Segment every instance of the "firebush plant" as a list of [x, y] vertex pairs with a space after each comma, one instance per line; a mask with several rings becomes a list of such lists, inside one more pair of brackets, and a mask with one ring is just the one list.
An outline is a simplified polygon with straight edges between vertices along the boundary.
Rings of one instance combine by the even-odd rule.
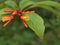
[[[60, 9], [60, 3], [57, 2], [54, 2], [54, 1], [41, 1], [41, 2], [34, 2], [30, 0], [22, 0], [19, 2], [19, 4], [16, 4], [16, 2], [14, 2], [15, 1], [9, 0], [9, 1], [5, 1], [4, 3], [0, 4], [0, 7], [1, 9], [0, 9], [0, 20], [3, 22], [4, 22], [3, 27], [5, 27], [8, 26], [8, 24], [10, 24], [10, 22], [12, 22], [15, 19], [15, 17], [18, 17], [22, 22], [27, 29], [28, 27], [32, 29], [40, 39], [43, 39], [44, 31], [45, 31], [44, 21], [43, 18], [37, 14], [35, 10], [31, 10], [30, 12], [29, 9], [34, 8], [34, 7], [40, 7], [40, 8], [43, 8], [46, 9], [54, 13], [54, 14], [56, 14], [56, 15], [60, 15], [60, 12], [58, 10], [55, 10], [55, 9]], [[54, 7], [52, 8], [52, 7]], [[54, 8], [56, 8], [54, 9]], [[3, 5], [3, 6], [2, 5]], [[2, 6], [2, 7], [1, 6]], [[7, 15], [8, 14], [8, 15]], [[19, 25], [20, 25], [20, 24]]]

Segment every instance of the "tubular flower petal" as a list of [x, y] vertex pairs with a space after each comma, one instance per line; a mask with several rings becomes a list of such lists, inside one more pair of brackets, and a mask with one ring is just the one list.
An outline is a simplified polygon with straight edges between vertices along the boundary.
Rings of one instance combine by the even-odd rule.
[[14, 16], [10, 16], [9, 15], [10, 19], [14, 19]]
[[23, 20], [22, 21], [23, 23], [26, 28], [28, 28], [28, 27], [27, 23]]
[[4, 12], [13, 12], [13, 10], [4, 10]]
[[6, 22], [3, 26], [5, 27], [12, 21], [10, 20]]
[[36, 12], [34, 11], [28, 11], [24, 12], [21, 13], [25, 14], [30, 14]]
[[2, 22], [4, 22], [8, 21], [12, 19], [14, 19], [14, 17], [12, 16], [6, 16], [2, 18]]
[[14, 15], [18, 14], [17, 13], [17, 11], [15, 11], [11, 14]]
[[25, 21], [29, 21], [30, 20], [29, 16], [21, 16], [20, 18]]

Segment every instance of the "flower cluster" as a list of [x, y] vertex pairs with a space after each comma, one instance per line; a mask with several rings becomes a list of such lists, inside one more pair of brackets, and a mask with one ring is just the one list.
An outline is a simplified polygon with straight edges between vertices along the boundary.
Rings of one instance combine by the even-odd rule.
[[4, 10], [4, 12], [10, 12], [12, 14], [10, 16], [6, 16], [2, 18], [2, 22], [6, 22], [3, 26], [5, 27], [6, 26], [13, 20], [15, 16], [21, 17], [20, 18], [21, 20], [27, 29], [28, 25], [26, 24], [27, 23], [25, 22], [30, 20], [29, 16], [24, 16], [24, 14], [27, 14], [34, 13], [34, 11], [28, 11], [24, 12], [23, 10], [23, 12], [19, 10]]

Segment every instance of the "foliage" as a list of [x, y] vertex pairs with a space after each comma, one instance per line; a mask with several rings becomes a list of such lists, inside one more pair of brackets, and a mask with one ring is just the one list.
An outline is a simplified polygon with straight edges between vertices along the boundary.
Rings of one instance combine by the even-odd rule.
[[[6, 13], [3, 11], [8, 9], [9, 10], [18, 10], [18, 9], [22, 11], [28, 11], [35, 10], [35, 13], [29, 14], [25, 14], [25, 16], [29, 16], [30, 18], [30, 20], [26, 22], [28, 24], [29, 28], [25, 28], [23, 24], [19, 18], [17, 16], [7, 27], [3, 27], [3, 23], [1, 22], [0, 23], [1, 23], [0, 26], [0, 33], [1, 31], [0, 36], [1, 34], [0, 39], [0, 43], [1, 41], [0, 45], [40, 45], [42, 43], [42, 44], [43, 45], [49, 45], [51, 41], [53, 42], [57, 42], [53, 44], [52, 42], [51, 44], [55, 45], [59, 44], [58, 45], [60, 44], [59, 42], [60, 40], [59, 41], [60, 37], [59, 39], [59, 35], [58, 35], [60, 32], [59, 28], [60, 30], [59, 26], [60, 28], [60, 23], [59, 19], [60, 19], [59, 17], [60, 13], [60, 3], [53, 1], [44, 1], [36, 2], [29, 0], [21, 0], [18, 5], [18, 2], [16, 5], [16, 2], [9, 0], [11, 1], [5, 1], [5, 2], [1, 4], [0, 11], [0, 22], [1, 20], [1, 18], [5, 16], [10, 14], [11, 13]], [[42, 39], [44, 39], [44, 41], [42, 42], [41, 42], [40, 43], [40, 39]], [[40, 37], [38, 38], [41, 38], [39, 39], [37, 39], [37, 42], [36, 39], [36, 38]], [[55, 37], [55, 33], [56, 35], [56, 37]], [[45, 27], [44, 25], [45, 22]], [[45, 30], [45, 34], [44, 32]], [[58, 39], [55, 38], [58, 38]]]

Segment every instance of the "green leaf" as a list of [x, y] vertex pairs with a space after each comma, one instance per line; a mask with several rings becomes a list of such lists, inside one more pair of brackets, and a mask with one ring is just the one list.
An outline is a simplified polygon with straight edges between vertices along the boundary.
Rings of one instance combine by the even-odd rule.
[[28, 26], [33, 30], [40, 39], [43, 39], [44, 32], [45, 28], [43, 19], [39, 16], [37, 15], [39, 14], [33, 13], [31, 14], [27, 14], [25, 15], [30, 17], [30, 19], [31, 20], [27, 21]]
[[52, 1], [43, 1], [39, 2], [35, 2], [37, 3], [25, 10], [31, 9], [29, 8], [40, 7], [46, 8], [49, 7], [47, 8], [54, 7], [58, 9], [60, 9], [60, 3]]
[[48, 6], [38, 6], [40, 7], [52, 12], [53, 13], [57, 15], [55, 16], [60, 16], [60, 12]]
[[52, 8], [53, 7], [46, 6], [40, 5], [42, 6], [34, 6], [36, 5], [32, 6], [24, 10], [27, 10], [31, 8], [38, 7], [43, 8], [53, 13], [54, 14], [56, 14], [56, 16], [60, 16], [60, 11], [58, 11]]
[[0, 22], [2, 18], [2, 17], [1, 15], [0, 18]]
[[7, 6], [3, 3], [0, 4], [0, 9], [4, 8], [5, 7]]
[[8, 6], [13, 7], [11, 8], [15, 9], [17, 8], [17, 4], [13, 1], [7, 1], [4, 3]]
[[29, 0], [21, 0], [19, 4], [20, 9], [23, 10], [25, 8], [34, 4], [34, 2]]
[[36, 2], [36, 6], [50, 6], [60, 9], [60, 3], [52, 1], [42, 1], [37, 3]]

